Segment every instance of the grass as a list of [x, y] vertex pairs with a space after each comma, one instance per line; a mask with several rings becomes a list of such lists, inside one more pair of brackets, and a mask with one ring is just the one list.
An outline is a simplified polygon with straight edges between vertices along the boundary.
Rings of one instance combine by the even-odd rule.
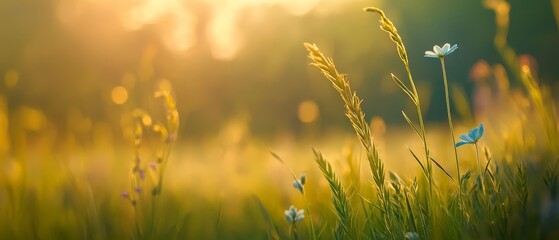
[[[350, 80], [315, 44], [305, 43], [310, 63], [322, 73], [339, 95], [344, 106], [343, 110], [355, 135], [348, 140], [340, 134], [317, 142], [289, 141], [287, 146], [277, 143], [265, 143], [242, 134], [243, 125], [235, 136], [223, 135], [222, 139], [206, 142], [181, 142], [178, 137], [179, 119], [175, 100], [169, 91], [157, 91], [155, 97], [160, 100], [155, 112], [162, 116], [138, 109], [130, 112], [131, 145], [125, 150], [116, 150], [110, 143], [110, 135], [91, 148], [81, 151], [69, 141], [66, 151], [58, 153], [51, 150], [49, 131], [39, 133], [13, 127], [12, 133], [20, 144], [10, 147], [14, 157], [6, 157], [0, 177], [0, 239], [410, 239], [554, 239], [559, 237], [559, 198], [559, 147], [557, 122], [553, 99], [529, 67], [517, 65], [516, 52], [506, 43], [507, 23], [507, 3], [503, 1], [487, 1], [487, 7], [496, 10], [498, 20], [495, 44], [513, 80], [518, 80], [524, 94], [503, 96], [509, 101], [493, 103], [492, 109], [506, 110], [524, 118], [503, 120], [498, 114], [472, 117], [487, 120], [484, 135], [473, 143], [473, 148], [455, 146], [454, 130], [465, 133], [472, 122], [453, 124], [445, 62], [441, 57], [449, 130], [426, 124], [419, 94], [416, 88], [406, 47], [394, 24], [382, 10], [375, 8], [364, 9], [380, 16], [380, 27], [396, 46], [396, 52], [407, 73], [407, 84], [391, 73], [391, 78], [415, 107], [414, 119], [402, 110], [402, 115], [410, 127], [395, 136], [376, 137], [361, 106], [366, 103], [352, 87]], [[530, 102], [525, 109], [509, 103], [519, 99]], [[445, 148], [447, 141], [436, 141], [451, 136], [454, 149]], [[500, 132], [492, 121], [506, 126], [506, 132]], [[413, 143], [419, 144], [423, 154], [416, 154]], [[401, 150], [394, 146], [401, 146], [403, 142], [412, 146]], [[397, 165], [413, 165], [412, 169], [407, 171]], [[285, 211], [294, 205], [296, 212]], [[405, 152], [401, 156], [393, 157], [397, 152]], [[456, 164], [456, 168], [447, 168], [448, 164]], [[363, 159], [368, 168], [361, 168]]]
[[[316, 45], [306, 44], [312, 64], [319, 69], [339, 93], [345, 106], [346, 114], [366, 152], [375, 184], [376, 196], [365, 201], [372, 203], [375, 222], [366, 217], [363, 229], [370, 228], [368, 236], [366, 231], [353, 235], [349, 239], [372, 238], [442, 238], [446, 239], [469, 238], [492, 238], [507, 239], [521, 236], [521, 238], [551, 238], [557, 233], [543, 232], [535, 223], [538, 218], [529, 212], [528, 205], [530, 201], [542, 201], [541, 197], [551, 193], [541, 192], [537, 189], [528, 189], [528, 162], [524, 156], [517, 156], [516, 163], [504, 161], [495, 162], [490, 168], [491, 156], [486, 149], [487, 166], [482, 173], [480, 166], [477, 141], [475, 146], [479, 172], [468, 171], [461, 175], [451, 112], [444, 56], [440, 56], [442, 68], [449, 125], [456, 164], [457, 178], [456, 186], [443, 188], [434, 180], [430, 165], [429, 148], [426, 141], [418, 95], [415, 89], [404, 44], [393, 23], [386, 16], [383, 11], [377, 8], [366, 8], [365, 11], [377, 13], [381, 16], [381, 29], [389, 33], [390, 39], [396, 44], [398, 55], [404, 64], [410, 80], [411, 90], [396, 77], [392, 75], [395, 82], [414, 103], [417, 108], [421, 130], [418, 130], [405, 113], [403, 115], [413, 130], [420, 136], [425, 146], [426, 164], [423, 164], [415, 154], [411, 152], [426, 176], [428, 187], [417, 185], [416, 180], [405, 182], [394, 174], [390, 185], [384, 181], [384, 164], [380, 159], [360, 107], [362, 101], [351, 89], [348, 79], [336, 69], [332, 59], [323, 56]], [[523, 65], [520, 77], [544, 126], [544, 131], [548, 138], [550, 159], [542, 159], [539, 163], [546, 167], [555, 166], [557, 154], [555, 148], [557, 125], [553, 112], [542, 96], [542, 92], [533, 78], [528, 67]], [[316, 153], [319, 165], [325, 177], [330, 183], [339, 225], [344, 226], [348, 224], [347, 220], [359, 216], [358, 212], [367, 212], [371, 210], [364, 207], [358, 211], [351, 211], [352, 207], [347, 205], [342, 185], [320, 154]], [[501, 39], [496, 46], [504, 52], [514, 53]], [[508, 64], [515, 62], [513, 54], [503, 55]], [[425, 199], [416, 194], [408, 194], [407, 188], [416, 193], [429, 193]], [[552, 180], [539, 179], [550, 187]], [[344, 238], [335, 231], [336, 239]], [[518, 66], [510, 66], [514, 71]], [[348, 216], [348, 212], [356, 216]], [[441, 165], [436, 163], [446, 173]], [[503, 174], [500, 169], [506, 169]], [[537, 174], [530, 176], [537, 178]], [[547, 176], [554, 175], [548, 172]], [[502, 188], [507, 185], [509, 189]]]

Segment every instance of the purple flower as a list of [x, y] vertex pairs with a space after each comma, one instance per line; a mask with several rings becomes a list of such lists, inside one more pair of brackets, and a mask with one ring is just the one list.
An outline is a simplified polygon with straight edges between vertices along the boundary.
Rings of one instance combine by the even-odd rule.
[[130, 199], [130, 194], [127, 192], [125, 191], [121, 193], [121, 197], [125, 199]]
[[158, 165], [154, 162], [150, 162], [149, 165], [149, 166], [154, 172], [156, 170], [157, 166]]
[[145, 169], [139, 169], [138, 173], [141, 180], [144, 180], [145, 178]]

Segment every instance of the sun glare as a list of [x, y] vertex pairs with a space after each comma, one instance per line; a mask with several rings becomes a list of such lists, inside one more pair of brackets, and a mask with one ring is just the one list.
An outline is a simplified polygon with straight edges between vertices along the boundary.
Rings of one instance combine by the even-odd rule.
[[311, 123], [317, 120], [319, 116], [319, 109], [317, 105], [314, 101], [307, 100], [300, 103], [298, 109], [298, 116], [300, 121], [304, 123]]
[[142, 0], [130, 2], [121, 2], [117, 4], [111, 1], [98, 1], [90, 0], [83, 2], [77, 2], [61, 1], [57, 9], [57, 16], [60, 21], [67, 24], [75, 22], [79, 19], [87, 22], [91, 18], [82, 18], [88, 14], [88, 9], [102, 9], [110, 14], [116, 14], [116, 18], [120, 20], [121, 29], [128, 32], [133, 32], [148, 28], [157, 34], [160, 42], [170, 50], [180, 53], [189, 50], [202, 40], [208, 44], [211, 55], [216, 59], [223, 60], [233, 60], [243, 47], [247, 38], [241, 28], [240, 23], [247, 21], [258, 21], [263, 19], [246, 17], [246, 13], [258, 13], [267, 8], [279, 6], [287, 12], [295, 16], [301, 16], [309, 13], [320, 3], [325, 0], [308, 0], [304, 1], [290, 0], [210, 0], [206, 1], [182, 0]]
[[120, 86], [114, 87], [111, 93], [111, 98], [114, 103], [118, 105], [122, 105], [123, 104], [127, 101], [128, 97], [128, 92], [125, 87]]

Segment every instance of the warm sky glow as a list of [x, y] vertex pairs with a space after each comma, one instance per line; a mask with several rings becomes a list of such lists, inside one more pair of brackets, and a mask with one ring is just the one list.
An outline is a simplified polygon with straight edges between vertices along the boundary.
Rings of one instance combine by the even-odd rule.
[[[279, 6], [292, 15], [300, 16], [308, 13], [324, 0], [307, 0], [303, 1], [291, 0], [214, 0], [201, 2], [192, 0], [143, 0], [116, 4], [111, 1], [99, 1], [89, 0], [81, 2], [72, 2], [64, 0], [59, 3], [57, 11], [58, 19], [62, 22], [70, 25], [87, 13], [90, 8], [100, 9], [111, 14], [116, 14], [122, 28], [128, 31], [136, 31], [153, 26], [157, 26], [160, 40], [168, 49], [180, 52], [184, 52], [192, 48], [202, 39], [207, 40], [212, 55], [215, 59], [226, 60], [233, 59], [243, 47], [248, 36], [243, 36], [240, 30], [239, 21], [252, 21], [244, 15], [248, 13], [256, 16], [259, 9]], [[92, 24], [107, 24], [97, 19], [85, 18], [91, 21], [98, 21]], [[202, 23], [200, 18], [208, 18]], [[257, 20], [262, 18], [255, 18], [251, 20]]]

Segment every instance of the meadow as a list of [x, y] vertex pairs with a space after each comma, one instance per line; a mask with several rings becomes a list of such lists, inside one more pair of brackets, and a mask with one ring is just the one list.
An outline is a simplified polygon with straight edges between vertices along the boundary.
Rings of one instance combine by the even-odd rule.
[[[298, 42], [302, 56], [299, 60], [314, 82], [338, 103], [323, 107], [344, 118], [343, 127], [337, 128], [325, 120], [323, 129], [310, 124], [317, 119], [318, 104], [308, 100], [298, 106], [298, 120], [306, 124], [295, 133], [284, 131], [270, 133], [271, 137], [259, 137], [251, 131], [253, 125], [270, 126], [256, 122], [259, 118], [241, 112], [218, 124], [211, 122], [201, 130], [181, 131], [195, 122], [196, 110], [183, 114], [181, 97], [172, 81], [163, 78], [142, 82], [141, 78], [155, 78], [152, 67], [144, 67], [136, 74], [124, 75], [121, 86], [110, 88], [105, 97], [109, 103], [99, 115], [106, 114], [106, 122], [97, 122], [76, 109], [69, 110], [61, 127], [45, 109], [15, 104], [23, 98], [15, 93], [21, 72], [6, 71], [0, 97], [0, 239], [541, 239], [559, 239], [559, 124], [557, 110], [557, 87], [540, 79], [536, 60], [528, 54], [518, 54], [508, 42], [510, 4], [503, 0], [485, 0], [482, 5], [495, 14], [493, 47], [500, 57], [494, 64], [478, 60], [474, 66], [458, 66], [451, 60], [465, 51], [460, 43], [435, 42], [426, 49], [407, 48], [405, 34], [398, 31], [399, 25], [389, 12], [375, 7], [366, 7], [359, 13], [374, 19], [373, 25], [361, 30], [388, 39], [390, 55], [399, 65], [397, 72], [383, 72], [404, 101], [385, 100], [382, 104], [397, 114], [402, 124], [393, 124], [381, 116], [369, 116], [366, 112], [369, 96], [364, 96], [345, 69], [351, 67], [337, 63], [331, 46], [321, 47], [320, 43]], [[415, 72], [411, 51], [421, 53], [436, 77], [429, 84], [441, 89], [440, 103], [432, 104], [429, 99], [434, 97]], [[465, 87], [452, 83], [452, 71], [458, 68], [470, 69], [471, 86]], [[442, 121], [428, 121], [427, 109], [441, 106]], [[206, 136], [191, 134], [208, 131]], [[150, 59], [148, 50], [142, 58]], [[135, 94], [129, 86], [136, 84]]]

